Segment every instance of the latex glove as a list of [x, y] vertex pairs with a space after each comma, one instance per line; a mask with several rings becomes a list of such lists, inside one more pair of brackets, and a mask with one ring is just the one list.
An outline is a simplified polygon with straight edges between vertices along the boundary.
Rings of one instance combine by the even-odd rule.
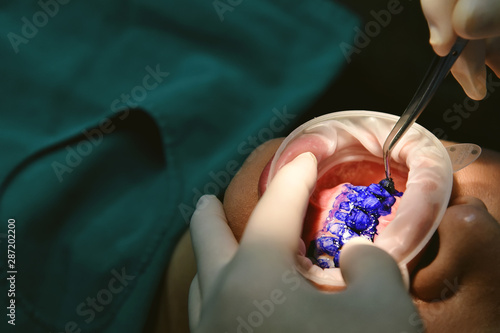
[[205, 196], [201, 198], [192, 219], [190, 228], [199, 272], [191, 284], [189, 300], [190, 325], [193, 332], [237, 332], [242, 333], [265, 332], [364, 332], [416, 332], [418, 327], [411, 324], [409, 318], [420, 318], [406, 290], [397, 264], [388, 254], [365, 240], [353, 240], [344, 247], [340, 260], [340, 268], [348, 287], [345, 291], [333, 294], [321, 292], [313, 286], [295, 270], [295, 261], [302, 224], [309, 198], [316, 181], [316, 160], [310, 152], [299, 156], [280, 170], [253, 211], [239, 246], [228, 226], [221, 203], [214, 196]]
[[486, 84], [486, 63], [500, 78], [500, 1], [496, 0], [421, 0], [422, 8], [430, 29], [430, 43], [437, 54], [441, 56], [448, 54], [455, 40], [457, 35], [470, 40], [468, 44], [452, 69], [452, 73], [469, 97], [476, 100], [483, 99], [487, 93]]
[[[454, 200], [451, 207], [447, 210], [438, 230], [439, 240], [437, 255], [429, 260], [423, 262], [413, 278], [412, 292], [418, 299], [417, 304], [428, 333], [437, 332], [499, 332], [500, 325], [500, 225], [488, 212], [482, 201], [472, 197], [462, 197]], [[421, 319], [415, 318], [411, 320], [416, 324]], [[429, 252], [434, 252], [431, 245]]]

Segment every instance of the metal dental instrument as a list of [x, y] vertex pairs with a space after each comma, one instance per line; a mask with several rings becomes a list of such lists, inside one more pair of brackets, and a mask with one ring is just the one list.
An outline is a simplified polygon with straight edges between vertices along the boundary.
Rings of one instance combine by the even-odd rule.
[[425, 76], [415, 94], [406, 109], [389, 134], [384, 143], [383, 148], [383, 155], [386, 178], [391, 180], [391, 175], [389, 163], [389, 156], [391, 151], [420, 115], [425, 108], [459, 56], [467, 44], [468, 40], [458, 37], [449, 54], [444, 57], [435, 56]]

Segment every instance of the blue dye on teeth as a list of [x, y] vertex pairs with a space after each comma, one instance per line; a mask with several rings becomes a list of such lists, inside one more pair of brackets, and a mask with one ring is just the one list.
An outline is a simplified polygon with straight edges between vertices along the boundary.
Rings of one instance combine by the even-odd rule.
[[328, 237], [322, 236], [324, 237], [319, 237], [316, 241], [316, 246], [318, 250], [331, 256], [334, 256], [335, 254], [338, 250], [340, 246], [340, 244], [338, 238], [334, 237]]
[[327, 268], [331, 267], [332, 264], [330, 260], [328, 259], [319, 258], [317, 261], [317, 265], [322, 268]]
[[[354, 237], [363, 237], [372, 241], [377, 233], [377, 227], [379, 223], [379, 217], [389, 215], [396, 200], [395, 197], [401, 197], [403, 193], [396, 190], [393, 182], [391, 178], [380, 181], [378, 184], [371, 184], [368, 186], [356, 186], [349, 184], [344, 185], [344, 189], [336, 198], [325, 222], [325, 225], [318, 238], [312, 241], [308, 250], [308, 257], [312, 257], [312, 262], [322, 268], [326, 268], [339, 267], [339, 258], [342, 246], [349, 240]], [[325, 254], [333, 258], [333, 262], [329, 257], [319, 257]]]
[[357, 232], [363, 232], [374, 223], [371, 216], [363, 210], [354, 208], [346, 217], [344, 221], [349, 228]]

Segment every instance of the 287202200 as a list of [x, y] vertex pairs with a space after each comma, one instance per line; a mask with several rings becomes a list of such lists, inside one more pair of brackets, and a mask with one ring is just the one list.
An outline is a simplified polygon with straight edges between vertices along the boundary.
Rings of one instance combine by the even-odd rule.
[[8, 251], [7, 255], [8, 269], [11, 270], [15, 270], [15, 241], [16, 243], [15, 234], [15, 219], [9, 219], [8, 222]]
[[15, 301], [16, 293], [16, 277], [17, 269], [16, 271], [15, 250], [16, 241], [15, 232], [15, 219], [8, 219], [8, 229], [7, 264], [8, 268], [7, 273], [7, 279], [9, 287], [7, 294], [9, 299], [7, 309], [8, 324], [15, 325], [16, 306]]

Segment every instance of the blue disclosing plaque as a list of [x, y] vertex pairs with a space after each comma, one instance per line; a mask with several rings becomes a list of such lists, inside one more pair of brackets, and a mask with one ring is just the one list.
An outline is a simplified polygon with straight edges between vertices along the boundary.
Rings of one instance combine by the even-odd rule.
[[[312, 260], [312, 262], [322, 268], [339, 267], [339, 258], [342, 246], [349, 240], [354, 237], [363, 237], [372, 241], [377, 233], [377, 227], [379, 223], [379, 217], [389, 215], [396, 200], [395, 197], [401, 197], [403, 193], [396, 190], [392, 179], [384, 179], [380, 183], [367, 186], [356, 186], [349, 184], [344, 185], [344, 190], [336, 197], [331, 209], [325, 222], [325, 225], [319, 237], [311, 242], [308, 251], [308, 255]], [[333, 262], [328, 258], [319, 258], [323, 253], [333, 258]]]
[[322, 268], [327, 268], [331, 267], [332, 264], [330, 260], [329, 259], [325, 259], [321, 258], [317, 260], [317, 265]]
[[327, 254], [333, 257], [338, 250], [340, 246], [340, 243], [338, 237], [319, 237], [316, 241], [316, 248], [322, 252]]

